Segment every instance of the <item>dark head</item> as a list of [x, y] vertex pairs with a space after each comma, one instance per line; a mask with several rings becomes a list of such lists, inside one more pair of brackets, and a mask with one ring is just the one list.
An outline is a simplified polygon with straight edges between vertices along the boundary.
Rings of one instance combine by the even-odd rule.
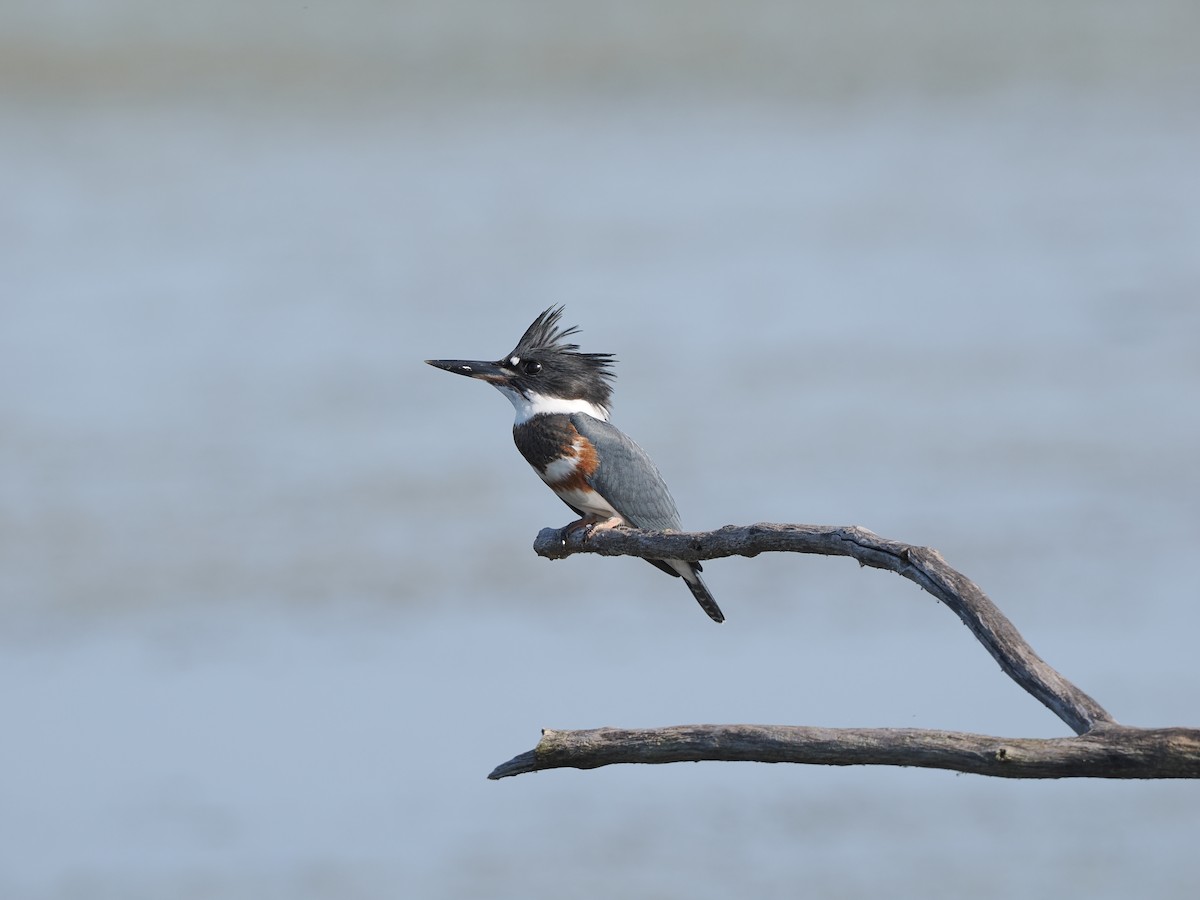
[[519, 421], [541, 412], [556, 411], [572, 408], [576, 411], [587, 411], [591, 407], [601, 412], [600, 418], [607, 418], [612, 388], [610, 382], [615, 375], [610, 369], [615, 360], [613, 354], [580, 352], [577, 344], [565, 341], [579, 329], [559, 327], [563, 306], [544, 310], [528, 328], [514, 349], [505, 357], [494, 362], [463, 360], [425, 360], [428, 364], [444, 370], [489, 382], [506, 394], [516, 407]]

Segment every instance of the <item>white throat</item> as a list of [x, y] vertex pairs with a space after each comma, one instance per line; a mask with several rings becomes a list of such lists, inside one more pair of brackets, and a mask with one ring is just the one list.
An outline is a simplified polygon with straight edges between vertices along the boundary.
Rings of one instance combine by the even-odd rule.
[[608, 420], [609, 415], [607, 409], [582, 399], [569, 399], [549, 397], [533, 392], [526, 396], [511, 387], [495, 385], [512, 403], [515, 409], [515, 425], [520, 425], [541, 414], [569, 414], [583, 413], [604, 421]]

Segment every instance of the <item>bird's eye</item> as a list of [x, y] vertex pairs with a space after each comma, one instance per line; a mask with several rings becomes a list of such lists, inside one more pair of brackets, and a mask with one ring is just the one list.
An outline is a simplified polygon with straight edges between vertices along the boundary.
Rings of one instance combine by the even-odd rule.
[[524, 374], [530, 376], [534, 376], [540, 373], [542, 369], [541, 363], [535, 360], [526, 360], [521, 367]]

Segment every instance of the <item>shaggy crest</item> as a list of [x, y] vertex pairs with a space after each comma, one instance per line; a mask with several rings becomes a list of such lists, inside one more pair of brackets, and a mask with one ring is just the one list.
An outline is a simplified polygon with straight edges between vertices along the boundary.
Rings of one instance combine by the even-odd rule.
[[615, 373], [611, 371], [612, 364], [616, 362], [614, 353], [581, 353], [577, 343], [568, 343], [564, 340], [580, 331], [576, 326], [563, 328], [558, 325], [565, 307], [561, 305], [544, 310], [526, 330], [511, 355], [524, 359], [537, 359], [550, 354], [579, 358], [597, 376], [605, 378], [615, 378]]
[[[578, 327], [560, 327], [562, 305], [544, 310], [527, 329], [514, 349], [503, 362], [519, 373], [517, 384], [522, 393], [533, 389], [539, 393], [552, 392], [555, 396], [585, 399], [607, 410], [612, 389], [610, 382], [615, 376], [611, 366], [616, 362], [614, 354], [580, 352], [578, 344], [566, 340], [578, 332]], [[540, 364], [536, 375], [527, 373], [526, 367], [533, 363]]]

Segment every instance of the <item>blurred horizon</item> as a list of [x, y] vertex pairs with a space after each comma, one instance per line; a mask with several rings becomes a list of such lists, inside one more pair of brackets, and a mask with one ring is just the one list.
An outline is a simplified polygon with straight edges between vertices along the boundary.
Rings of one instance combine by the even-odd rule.
[[1130, 4], [1081, 0], [1051, 4], [1023, 0], [1003, 5], [922, 0], [900, 4], [755, 0], [734, 4], [658, 0], [652, 3], [513, 0], [503, 2], [294, 4], [275, 0], [250, 5], [223, 0], [196, 7], [157, 4], [147, 0], [72, 0], [21, 5], [7, 11], [0, 39], [0, 73], [5, 95], [201, 99], [205, 94], [235, 101], [243, 90], [280, 99], [288, 96], [359, 102], [509, 95], [514, 97], [654, 94], [844, 104], [878, 95], [940, 98], [1058, 85], [1067, 90], [1187, 96], [1200, 70], [1191, 37], [1200, 30], [1200, 9], [1184, 0]]

